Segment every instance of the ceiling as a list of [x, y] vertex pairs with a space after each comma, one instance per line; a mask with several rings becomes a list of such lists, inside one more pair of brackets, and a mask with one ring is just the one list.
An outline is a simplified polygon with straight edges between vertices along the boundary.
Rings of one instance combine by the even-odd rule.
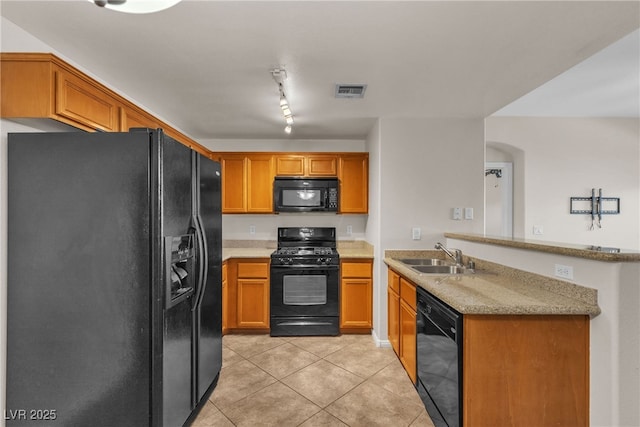
[[[100, 8], [85, 0], [43, 1], [1, 0], [0, 14], [73, 62], [197, 140], [219, 138], [364, 139], [377, 118], [422, 117], [487, 117], [640, 27], [640, 1], [530, 1], [237, 1], [185, 0], [166, 11], [145, 15], [129, 15]], [[283, 85], [295, 117], [292, 135], [283, 133], [285, 124], [279, 108], [278, 88], [269, 70], [283, 66], [289, 74]], [[368, 84], [364, 99], [335, 99], [334, 92], [336, 83]], [[11, 42], [2, 40], [3, 52]]]

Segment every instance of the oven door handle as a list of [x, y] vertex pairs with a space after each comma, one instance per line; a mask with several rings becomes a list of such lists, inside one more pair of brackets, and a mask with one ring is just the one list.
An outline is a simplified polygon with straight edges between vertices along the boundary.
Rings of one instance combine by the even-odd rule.
[[309, 270], [307, 269], [320, 270], [338, 270], [340, 266], [336, 265], [316, 265], [312, 264], [292, 265], [277, 265], [271, 264], [271, 269], [302, 269]]

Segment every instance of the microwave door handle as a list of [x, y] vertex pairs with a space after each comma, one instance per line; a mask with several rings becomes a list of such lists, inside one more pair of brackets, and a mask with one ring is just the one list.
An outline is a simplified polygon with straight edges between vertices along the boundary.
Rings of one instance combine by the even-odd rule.
[[328, 207], [329, 199], [329, 191], [330, 190], [326, 189], [324, 191], [324, 205], [322, 205], [326, 208]]

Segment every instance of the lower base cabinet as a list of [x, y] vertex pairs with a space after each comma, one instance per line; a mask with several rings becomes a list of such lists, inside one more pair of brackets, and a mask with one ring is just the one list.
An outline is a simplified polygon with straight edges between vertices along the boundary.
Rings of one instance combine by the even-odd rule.
[[228, 329], [228, 298], [229, 300], [228, 291], [228, 283], [227, 276], [228, 278], [227, 269], [227, 260], [222, 265], [222, 334], [225, 335]]
[[589, 317], [581, 315], [464, 315], [463, 320], [463, 426], [505, 425], [532, 426], [589, 426]]
[[390, 344], [396, 355], [400, 355], [400, 306], [399, 283], [399, 276], [391, 270], [388, 270], [388, 290], [387, 294], [388, 300], [388, 332]]
[[389, 339], [394, 350], [412, 382], [415, 384], [417, 376], [416, 368], [416, 287], [413, 283], [400, 276], [392, 270], [388, 270], [388, 317]]
[[227, 291], [223, 293], [223, 324], [228, 332], [235, 330], [263, 332], [268, 332], [270, 325], [270, 315], [269, 311], [270, 301], [269, 291], [270, 287], [269, 270], [270, 260], [266, 258], [243, 259], [239, 258], [227, 260]]
[[340, 329], [342, 333], [370, 333], [372, 326], [372, 259], [341, 259], [340, 307]]

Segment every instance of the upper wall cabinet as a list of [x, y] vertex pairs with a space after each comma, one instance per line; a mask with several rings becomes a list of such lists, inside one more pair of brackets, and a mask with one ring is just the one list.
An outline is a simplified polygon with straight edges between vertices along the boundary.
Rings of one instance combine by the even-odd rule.
[[342, 153], [340, 157], [338, 176], [340, 183], [340, 213], [349, 214], [361, 214], [368, 213], [368, 153]]
[[59, 66], [54, 66], [53, 71], [55, 78], [55, 88], [54, 93], [55, 107], [54, 114], [70, 121], [69, 124], [77, 123], [92, 129], [98, 129], [106, 131], [120, 131], [118, 100], [113, 97], [93, 83]]
[[275, 156], [276, 164], [276, 175], [281, 176], [337, 176], [337, 171], [338, 158], [336, 155], [314, 154], [299, 155], [295, 154], [279, 154]]
[[222, 213], [228, 214], [247, 213], [273, 213], [273, 199], [274, 157], [270, 154], [248, 153], [224, 153], [220, 157], [222, 176]]
[[340, 214], [368, 214], [368, 153], [293, 153], [273, 152], [269, 153], [229, 152], [218, 154], [222, 167], [222, 181], [223, 213], [229, 214], [242, 213], [273, 213], [273, 176], [336, 177], [340, 180]]
[[149, 114], [141, 110], [121, 107], [120, 110], [120, 117], [121, 131], [126, 132], [133, 128], [157, 128], [161, 126], [155, 118]]
[[119, 102], [108, 90], [60, 61], [52, 55], [44, 54], [10, 54], [2, 53], [1, 80], [2, 87], [1, 104], [2, 118], [50, 118], [86, 130], [119, 131]]
[[52, 54], [46, 53], [0, 53], [0, 113], [2, 118], [43, 118], [52, 119], [88, 131], [127, 131], [132, 127], [162, 128], [166, 134], [206, 156], [211, 157], [210, 151], [182, 133], [148, 113], [129, 101]]

